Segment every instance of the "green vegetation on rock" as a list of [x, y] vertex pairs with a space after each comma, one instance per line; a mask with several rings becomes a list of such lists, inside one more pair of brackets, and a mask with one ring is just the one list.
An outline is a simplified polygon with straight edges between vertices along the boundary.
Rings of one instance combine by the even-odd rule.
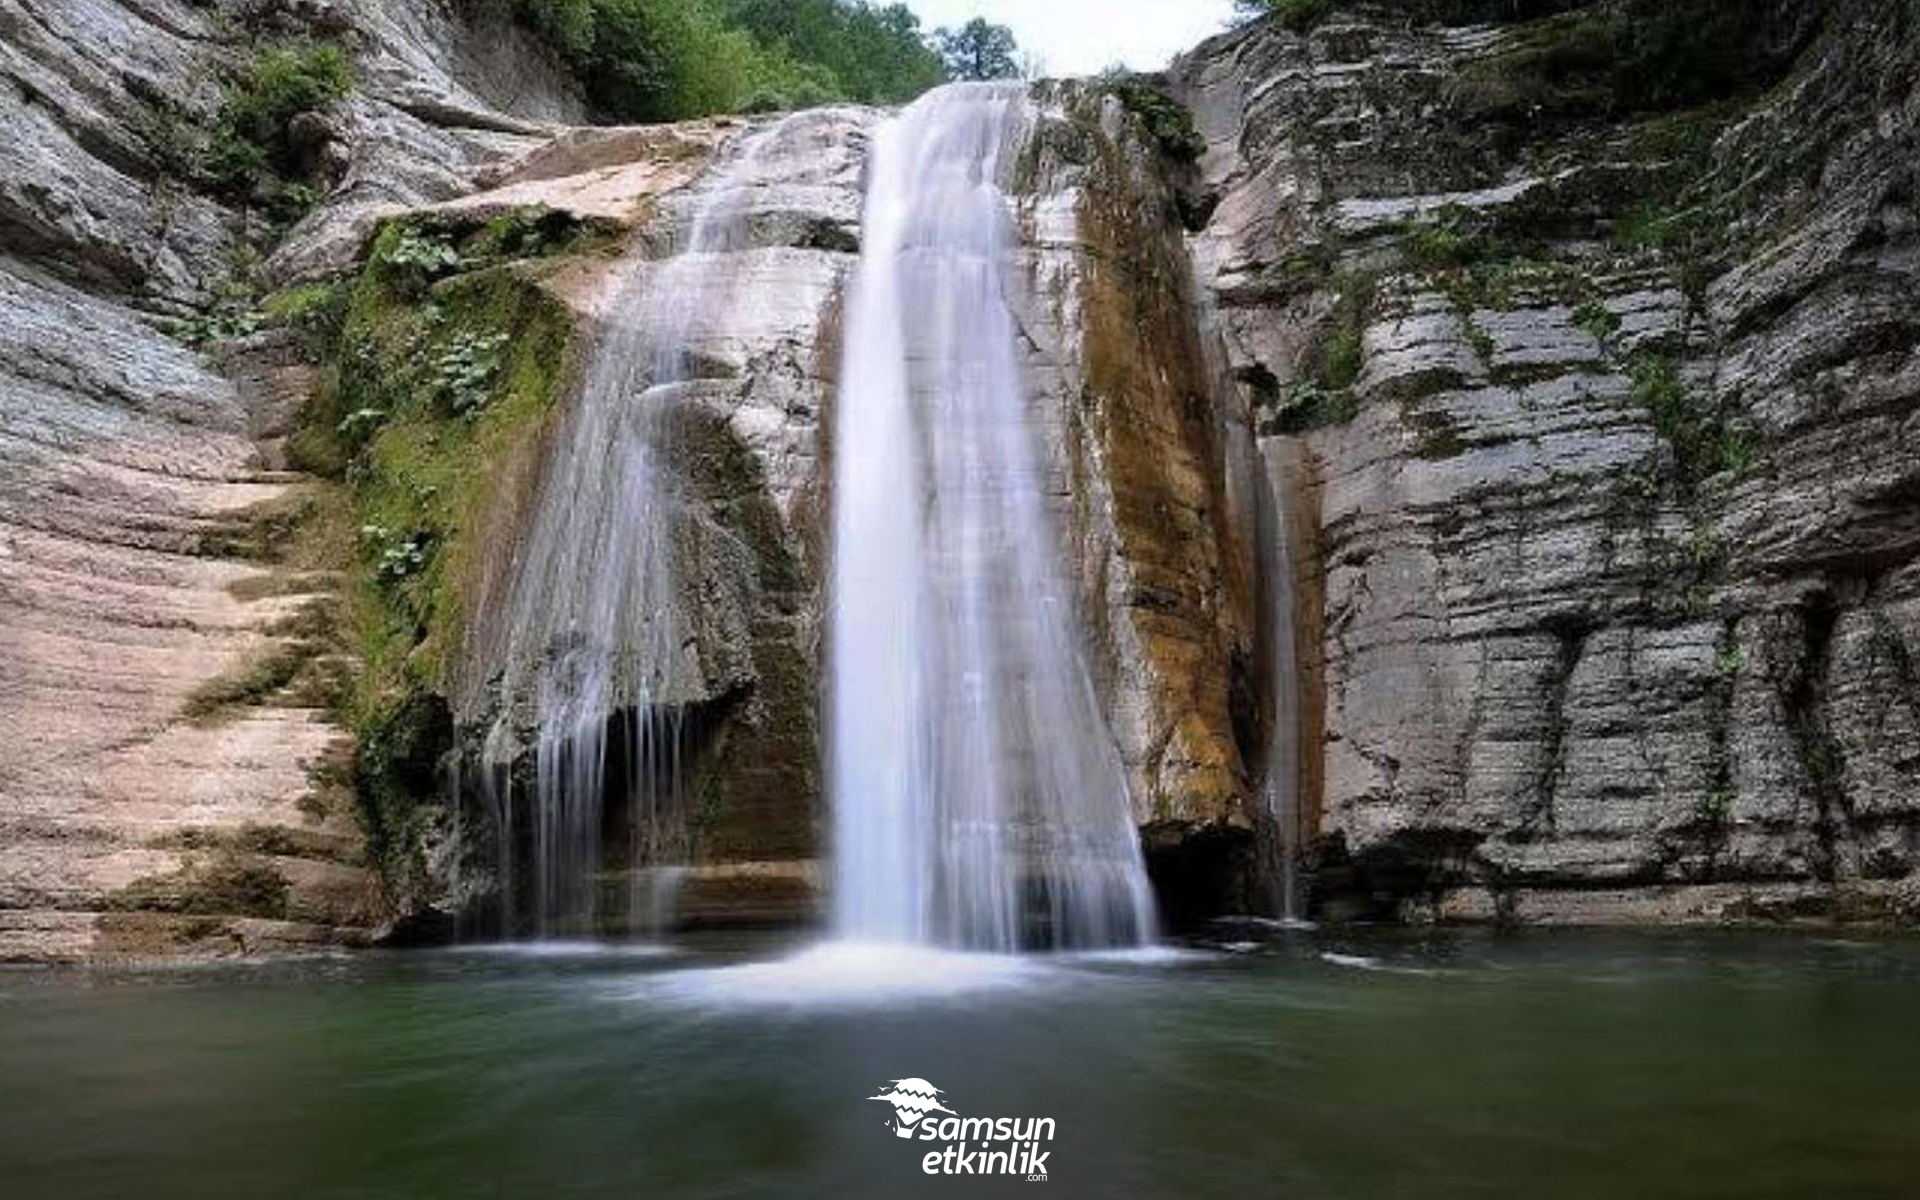
[[1101, 86], [1141, 120], [1162, 151], [1177, 162], [1193, 162], [1206, 152], [1207, 144], [1196, 128], [1192, 115], [1185, 105], [1139, 76], [1123, 71], [1105, 73], [1100, 80]]
[[1597, 299], [1589, 298], [1581, 303], [1573, 312], [1573, 324], [1591, 336], [1597, 341], [1604, 341], [1618, 331], [1621, 325], [1621, 319]]
[[351, 774], [376, 860], [392, 887], [406, 892], [421, 876], [422, 799], [437, 794], [440, 757], [453, 745], [452, 721], [444, 698], [446, 671], [465, 634], [471, 585], [505, 479], [524, 478], [560, 397], [575, 335], [572, 314], [542, 283], [561, 262], [555, 255], [596, 251], [599, 234], [554, 212], [527, 208], [485, 220], [447, 216], [404, 218], [381, 229], [362, 275], [329, 295], [319, 290], [281, 297], [276, 304], [295, 315], [337, 313], [330, 344], [322, 350], [323, 380], [288, 451], [295, 464], [328, 478], [338, 552], [351, 566], [342, 633], [361, 665], [357, 679], [341, 700], [341, 718], [354, 729], [358, 746]]
[[210, 853], [191, 853], [176, 872], [139, 878], [105, 900], [103, 907], [110, 911], [163, 912], [210, 916], [241, 916], [284, 920], [288, 906], [288, 881], [268, 858], [223, 847]]
[[305, 640], [291, 640], [275, 643], [250, 657], [237, 667], [202, 684], [188, 699], [183, 715], [199, 723], [211, 723], [238, 710], [259, 705], [293, 684], [317, 654], [315, 643]]
[[1757, 452], [1751, 436], [1724, 423], [1716, 414], [1701, 409], [1697, 398], [1687, 386], [1677, 359], [1665, 355], [1643, 352], [1628, 365], [1636, 399], [1646, 408], [1658, 433], [1673, 449], [1682, 487], [1689, 490], [1705, 478], [1721, 472], [1741, 472], [1750, 466]]
[[1358, 413], [1359, 404], [1353, 388], [1363, 368], [1363, 333], [1378, 281], [1371, 274], [1350, 274], [1335, 280], [1338, 299], [1317, 345], [1292, 382], [1283, 389], [1271, 377], [1253, 381], [1260, 429], [1264, 433], [1299, 434], [1348, 422]]
[[1434, 220], [1413, 225], [1407, 238], [1406, 250], [1412, 261], [1423, 269], [1438, 270], [1471, 266], [1487, 257], [1491, 251], [1490, 241], [1475, 228], [1471, 214], [1457, 206], [1451, 206], [1440, 212]]
[[260, 205], [278, 220], [290, 221], [304, 214], [315, 201], [302, 141], [296, 134], [296, 119], [325, 109], [350, 91], [355, 81], [347, 52], [330, 43], [311, 43], [268, 49], [253, 57], [224, 90], [223, 102], [201, 161], [207, 175], [219, 189], [236, 198]]

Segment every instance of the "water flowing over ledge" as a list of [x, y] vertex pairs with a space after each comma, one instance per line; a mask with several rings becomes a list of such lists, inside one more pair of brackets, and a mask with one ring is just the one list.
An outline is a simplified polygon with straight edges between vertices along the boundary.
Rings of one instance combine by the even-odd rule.
[[862, 259], [850, 296], [836, 437], [834, 548], [829, 649], [829, 774], [834, 823], [834, 926], [845, 937], [1005, 951], [1029, 945], [1112, 945], [1144, 942], [1153, 931], [1152, 902], [1135, 831], [1124, 768], [1091, 686], [1057, 533], [1044, 506], [1042, 470], [1015, 343], [1010, 261], [1018, 236], [1008, 191], [1011, 166], [1033, 117], [1025, 85], [955, 86], [931, 92], [879, 132], [870, 163]]
[[[620, 805], [626, 834], [627, 926], [658, 929], [671, 921], [679, 865], [690, 859], [684, 794], [695, 703], [706, 695], [681, 589], [696, 575], [702, 532], [690, 501], [677, 426], [680, 391], [703, 374], [694, 339], [720, 296], [736, 283], [727, 258], [750, 243], [754, 193], [766, 161], [805, 117], [794, 117], [745, 134], [694, 197], [669, 255], [655, 262], [643, 247], [630, 254], [602, 338], [591, 354], [583, 385], [556, 438], [506, 605], [500, 712], [486, 735], [484, 784], [498, 833], [505, 927], [514, 929], [515, 888], [526, 889], [526, 926], [543, 935], [594, 927], [609, 799]], [[526, 797], [515, 796], [514, 764], [524, 752], [517, 700], [532, 723], [532, 787]], [[515, 867], [516, 821], [531, 824], [531, 865]]]

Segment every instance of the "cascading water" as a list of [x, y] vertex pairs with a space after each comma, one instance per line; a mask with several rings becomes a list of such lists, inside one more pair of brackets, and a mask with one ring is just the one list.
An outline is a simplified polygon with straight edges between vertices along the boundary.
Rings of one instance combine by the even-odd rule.
[[1027, 946], [1108, 946], [1143, 943], [1152, 935], [1152, 905], [1122, 763], [1091, 686], [1043, 480], [1042, 462], [1017, 355], [1012, 299], [1016, 220], [1003, 183], [1033, 119], [1024, 85], [952, 85], [925, 96], [878, 133], [870, 164], [861, 261], [851, 294], [836, 422], [834, 551], [830, 637], [829, 775], [835, 815], [835, 925], [842, 938], [1006, 950]]
[[513, 765], [525, 752], [512, 700], [527, 697], [534, 731], [531, 811], [518, 817], [531, 827], [526, 921], [540, 934], [592, 928], [596, 917], [606, 799], [617, 788], [628, 802], [629, 923], [657, 927], [672, 914], [671, 889], [689, 852], [678, 810], [689, 671], [679, 613], [688, 496], [674, 464], [674, 404], [694, 367], [688, 350], [700, 308], [716, 295], [702, 277], [746, 242], [756, 166], [783, 129], [777, 125], [750, 134], [712, 183], [698, 192], [676, 253], [661, 262], [636, 254], [629, 264], [578, 395], [558, 432], [507, 601], [503, 713], [489, 731], [482, 753], [501, 846], [499, 870], [513, 928], [516, 876]]
[[1285, 502], [1284, 472], [1275, 442], [1267, 441], [1259, 444], [1260, 484], [1256, 526], [1259, 536], [1261, 602], [1274, 700], [1262, 790], [1266, 811], [1260, 838], [1271, 881], [1275, 916], [1287, 921], [1299, 920], [1302, 908], [1297, 880], [1299, 739], [1297, 701], [1298, 682], [1292, 557]]

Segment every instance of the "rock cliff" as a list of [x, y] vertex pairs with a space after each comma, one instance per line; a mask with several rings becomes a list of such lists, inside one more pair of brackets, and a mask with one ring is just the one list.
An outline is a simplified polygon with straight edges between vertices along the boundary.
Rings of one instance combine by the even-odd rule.
[[[682, 351], [699, 366], [692, 380], [648, 401], [672, 406], [682, 491], [699, 499], [687, 522], [677, 609], [697, 681], [669, 702], [692, 733], [684, 751], [691, 862], [680, 913], [690, 923], [795, 916], [817, 909], [821, 831], [819, 706], [831, 438], [843, 287], [857, 255], [870, 110], [831, 109], [698, 135], [696, 129], [575, 131], [500, 180], [495, 189], [417, 213], [415, 219], [477, 219], [528, 204], [629, 229], [629, 252], [580, 261], [550, 279], [594, 353], [619, 295], [677, 251], [691, 197], [729, 161], [728, 187], [745, 194], [744, 239], [688, 278], [699, 290]], [[1139, 820], [1155, 850], [1176, 851], [1192, 837], [1248, 828], [1246, 768], [1235, 732], [1235, 686], [1247, 692], [1253, 607], [1251, 573], [1228, 536], [1224, 441], [1213, 411], [1204, 357], [1188, 314], [1189, 272], [1158, 147], [1103, 90], [1063, 85], [1042, 95], [1012, 189], [1026, 233], [1017, 297], [1032, 409], [1041, 416], [1044, 458], [1093, 633], [1098, 688], [1121, 742]], [[470, 531], [481, 547], [461, 656], [451, 671], [454, 717], [469, 731], [465, 759], [503, 711], [531, 745], [529, 695], [498, 693], [512, 640], [501, 596], [531, 551], [527, 509], [508, 501]], [[651, 170], [663, 140], [691, 137], [701, 145], [665, 159], [683, 170]], [[465, 860], [484, 877], [498, 848]], [[476, 821], [501, 821], [469, 797]]]
[[1537, 21], [1500, 25], [1409, 25], [1377, 7], [1346, 8], [1303, 35], [1269, 21], [1210, 42], [1178, 64], [1174, 80], [1207, 142], [1197, 191], [1215, 208], [1193, 245], [1240, 391], [1283, 471], [1296, 530], [1309, 833], [1325, 909], [1420, 919], [1614, 920], [1914, 915], [1919, 821], [1912, 652], [1920, 629], [1920, 483], [1915, 232], [1916, 20], [1910, 4], [1678, 6], [1590, 5]]
[[294, 946], [368, 936], [387, 916], [381, 888], [363, 865], [362, 836], [344, 779], [351, 748], [323, 701], [352, 655], [322, 633], [339, 598], [338, 558], [285, 535], [312, 505], [309, 480], [285, 471], [279, 445], [306, 396], [309, 372], [279, 332], [228, 339], [207, 355], [168, 335], [259, 268], [274, 239], [259, 214], [208, 182], [199, 164], [229, 81], [262, 47], [290, 37], [339, 39], [352, 46], [362, 80], [332, 126], [313, 132], [321, 182], [339, 200], [297, 227], [278, 253], [289, 264], [327, 258], [324, 235], [362, 206], [419, 204], [472, 189], [475, 172], [527, 140], [535, 120], [579, 115], [570, 91], [510, 29], [474, 30], [437, 7], [398, 3], [121, 3], [116, 0], [5, 0], [0, 15], [0, 551], [0, 957], [67, 958]]

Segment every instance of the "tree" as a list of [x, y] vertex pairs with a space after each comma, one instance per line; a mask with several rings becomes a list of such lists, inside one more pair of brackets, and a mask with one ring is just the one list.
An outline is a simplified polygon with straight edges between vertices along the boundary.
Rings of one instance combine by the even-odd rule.
[[947, 78], [941, 56], [921, 35], [918, 18], [905, 3], [868, 0], [456, 0], [474, 13], [507, 12], [553, 48], [584, 86], [596, 117], [620, 121], [673, 120], [719, 112], [790, 110], [844, 100], [890, 105], [909, 101]]
[[726, 11], [732, 21], [753, 34], [764, 46], [781, 50], [800, 63], [817, 64], [831, 71], [848, 98], [867, 103], [892, 104], [906, 102], [945, 80], [941, 59], [922, 39], [917, 18], [903, 3], [879, 7], [862, 0], [730, 0]]
[[1297, 32], [1303, 31], [1326, 15], [1334, 0], [1235, 0], [1236, 9], [1244, 16], [1255, 17], [1271, 15], [1279, 20], [1282, 25]]
[[950, 76], [960, 80], [988, 80], [1017, 78], [1020, 74], [1017, 43], [1009, 27], [990, 23], [983, 18], [975, 18], [958, 30], [939, 29], [933, 34], [936, 46]]

